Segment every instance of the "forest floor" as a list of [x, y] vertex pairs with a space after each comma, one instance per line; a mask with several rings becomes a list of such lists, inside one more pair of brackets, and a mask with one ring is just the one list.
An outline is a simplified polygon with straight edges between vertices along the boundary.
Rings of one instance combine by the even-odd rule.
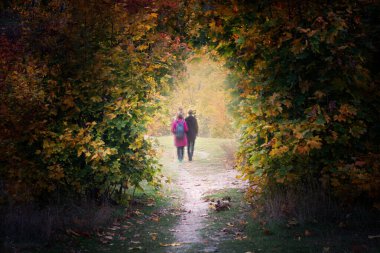
[[136, 191], [134, 205], [128, 209], [120, 208], [116, 214], [112, 224], [97, 231], [92, 235], [84, 235], [77, 231], [70, 230], [64, 241], [44, 248], [42, 252], [168, 252], [220, 252], [224, 253], [273, 252], [321, 252], [325, 253], [338, 252], [379, 252], [379, 238], [368, 239], [369, 235], [378, 235], [379, 229], [362, 226], [341, 226], [337, 223], [324, 224], [315, 222], [300, 224], [292, 220], [282, 222], [278, 221], [262, 220], [255, 218], [251, 208], [244, 199], [245, 183], [236, 178], [237, 173], [232, 167], [231, 155], [236, 144], [232, 140], [222, 139], [197, 138], [194, 159], [191, 163], [186, 159], [181, 163], [177, 161], [172, 137], [161, 137], [157, 139], [161, 150], [161, 162], [163, 166], [163, 187], [158, 190], [145, 185], [145, 191]]

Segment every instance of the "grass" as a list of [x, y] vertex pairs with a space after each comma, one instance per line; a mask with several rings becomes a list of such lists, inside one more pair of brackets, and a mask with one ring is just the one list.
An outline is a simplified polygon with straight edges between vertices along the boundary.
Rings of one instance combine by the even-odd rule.
[[[169, 191], [169, 190], [158, 192], [152, 187], [145, 186], [144, 192], [136, 189], [135, 196], [135, 200], [130, 208], [119, 207], [114, 213], [114, 218], [112, 222], [91, 234], [83, 236], [79, 230], [67, 234], [50, 246], [43, 248], [43, 252], [52, 253], [67, 252], [75, 251], [76, 252], [130, 252], [165, 252], [165, 247], [161, 246], [160, 243], [169, 243], [173, 241], [173, 235], [170, 230], [177, 220], [181, 212], [177, 196], [179, 192]], [[38, 249], [32, 252], [42, 252]]]
[[287, 252], [291, 253], [296, 252], [318, 253], [323, 252], [328, 253], [361, 252], [367, 252], [371, 253], [379, 252], [379, 241], [368, 239], [368, 235], [376, 232], [376, 224], [358, 224], [345, 227], [340, 226], [339, 223], [317, 223], [319, 222], [299, 224], [293, 220], [271, 220], [266, 218], [254, 217], [252, 210], [245, 202], [242, 191], [234, 189], [226, 189], [204, 197], [207, 199], [221, 199], [226, 196], [231, 197], [231, 207], [229, 210], [217, 212], [213, 210], [208, 211], [210, 214], [207, 220], [207, 224], [202, 232], [205, 237], [216, 238], [213, 244], [217, 245], [219, 252], [231, 253], [236, 252], [266, 252], [270, 253], [279, 252]]
[[[127, 208], [121, 206], [111, 207], [104, 212], [97, 210], [88, 213], [87, 220], [97, 227], [91, 233], [83, 232], [80, 223], [72, 229], [60, 232], [58, 237], [47, 245], [30, 245], [22, 248], [21, 252], [45, 252], [49, 253], [70, 252], [186, 252], [217, 252], [223, 253], [260, 252], [273, 253], [277, 252], [326, 253], [364, 252], [371, 253], [380, 252], [380, 244], [379, 239], [368, 239], [368, 235], [376, 235], [380, 233], [379, 229], [378, 218], [360, 219], [353, 214], [342, 223], [334, 217], [330, 220], [311, 221], [306, 219], [303, 223], [298, 216], [282, 217], [278, 218], [276, 213], [256, 214], [244, 199], [244, 193], [238, 189], [225, 189], [210, 193], [205, 199], [221, 199], [227, 196], [231, 198], [231, 209], [219, 212], [210, 209], [209, 214], [205, 219], [205, 226], [200, 231], [205, 240], [198, 244], [186, 245], [186, 251], [176, 251], [184, 248], [178, 247], [167, 247], [163, 245], [175, 242], [174, 232], [172, 229], [182, 214], [181, 205], [181, 197], [183, 193], [173, 185], [164, 183], [164, 187], [158, 190], [146, 184], [142, 184], [144, 191], [136, 190], [135, 195], [135, 201]], [[198, 138], [196, 143], [194, 160], [192, 164], [194, 168], [200, 167], [189, 173], [210, 175], [222, 169], [224, 161], [233, 159], [232, 152], [237, 144], [232, 140], [226, 139]], [[171, 136], [157, 137], [162, 153], [161, 163], [164, 165], [162, 171], [164, 178], [178, 179], [178, 163], [175, 156], [175, 148]], [[277, 210], [283, 199], [273, 199], [266, 204]], [[0, 252], [12, 252], [12, 241], [9, 241], [5, 248], [0, 248]]]

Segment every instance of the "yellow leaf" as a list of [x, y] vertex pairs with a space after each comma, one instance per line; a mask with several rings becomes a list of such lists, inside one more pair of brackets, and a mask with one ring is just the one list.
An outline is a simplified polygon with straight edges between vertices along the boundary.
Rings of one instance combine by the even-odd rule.
[[339, 111], [341, 114], [349, 116], [356, 115], [357, 111], [354, 107], [348, 104], [344, 104], [340, 107]]
[[152, 13], [148, 16], [152, 18], [157, 18], [158, 16], [158, 14], [156, 13]]
[[138, 45], [137, 50], [142, 51], [148, 48], [148, 47], [149, 46], [144, 44], [139, 46]]
[[280, 156], [284, 153], [288, 151], [290, 149], [286, 146], [282, 146], [278, 148], [274, 148], [270, 151], [269, 155], [272, 156]]
[[110, 113], [106, 114], [106, 116], [107, 118], [112, 120], [113, 119], [116, 117], [117, 117], [117, 115], [112, 113]]
[[58, 165], [48, 166], [49, 172], [49, 178], [57, 180], [59, 180], [65, 177], [64, 170], [63, 168]]
[[313, 137], [307, 141], [307, 145], [308, 145], [310, 149], [320, 149], [322, 145], [321, 138], [318, 136], [314, 136], [316, 137]]
[[77, 150], [77, 155], [78, 157], [82, 155], [81, 154], [86, 152], [86, 150], [83, 146], [81, 147]]
[[309, 148], [309, 147], [305, 145], [301, 145], [296, 147], [298, 148], [296, 149], [298, 153], [303, 154], [308, 154], [310, 149]]
[[303, 52], [307, 45], [303, 45], [301, 39], [299, 39], [301, 38], [297, 39], [292, 42], [292, 46], [291, 50], [295, 55], [299, 54]]
[[334, 115], [334, 120], [340, 122], [345, 122], [346, 121], [346, 117], [344, 115], [340, 114], [341, 115]]
[[99, 158], [99, 153], [95, 153], [91, 158], [91, 160], [93, 160]]
[[316, 91], [314, 94], [315, 97], [319, 99], [323, 98], [326, 94], [321, 91]]
[[99, 96], [93, 96], [92, 98], [91, 96], [91, 101], [94, 102], [102, 102], [102, 98]]
[[150, 236], [151, 234], [151, 238], [154, 242], [157, 238], [157, 233], [151, 233]]
[[177, 243], [171, 243], [167, 244], [163, 243], [160, 243], [160, 246], [166, 247], [170, 247], [179, 246], [183, 244], [181, 243], [175, 242]]
[[71, 96], [66, 96], [63, 101], [63, 104], [68, 108], [75, 107], [74, 98]]

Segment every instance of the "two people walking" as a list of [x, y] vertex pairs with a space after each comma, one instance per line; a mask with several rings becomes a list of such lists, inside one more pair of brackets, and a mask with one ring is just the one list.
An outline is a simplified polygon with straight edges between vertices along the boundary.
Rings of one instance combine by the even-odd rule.
[[187, 149], [188, 157], [189, 161], [192, 161], [194, 150], [195, 140], [198, 133], [198, 124], [196, 119], [193, 114], [194, 114], [192, 110], [188, 111], [189, 116], [184, 119], [183, 111], [180, 109], [176, 119], [172, 124], [171, 131], [174, 135], [174, 143], [177, 148], [177, 153], [178, 159], [181, 163], [184, 158], [184, 149], [187, 145]]

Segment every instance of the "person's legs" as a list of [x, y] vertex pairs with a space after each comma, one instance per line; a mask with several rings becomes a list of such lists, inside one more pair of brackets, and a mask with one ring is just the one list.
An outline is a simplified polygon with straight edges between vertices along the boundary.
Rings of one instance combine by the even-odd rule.
[[195, 144], [195, 137], [192, 142], [192, 156], [193, 158]]
[[181, 147], [177, 147], [177, 157], [180, 162], [181, 160]]
[[187, 148], [188, 158], [190, 162], [192, 159], [192, 154], [191, 150], [192, 144], [191, 146], [192, 142], [191, 139], [188, 139], [188, 143]]
[[192, 161], [192, 159], [194, 152], [195, 139], [191, 139], [190, 141], [189, 139], [188, 146], [188, 153], [189, 161]]
[[178, 153], [180, 153], [179, 160], [182, 161], [184, 156], [184, 146], [180, 147], [179, 148], [180, 152]]

